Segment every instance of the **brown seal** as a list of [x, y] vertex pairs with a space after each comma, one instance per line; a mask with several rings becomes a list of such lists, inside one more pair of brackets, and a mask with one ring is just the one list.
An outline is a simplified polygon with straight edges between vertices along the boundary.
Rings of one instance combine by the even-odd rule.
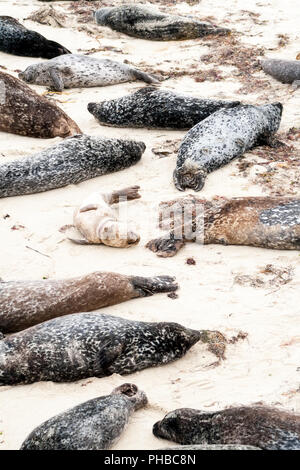
[[251, 197], [231, 198], [219, 197], [210, 201], [189, 196], [172, 201], [160, 204], [160, 227], [171, 231], [165, 236], [148, 242], [147, 247], [159, 256], [166, 257], [174, 256], [185, 243], [189, 241], [207, 244], [239, 245], [245, 245], [265, 248], [289, 250], [300, 250], [300, 199], [289, 197]]
[[111, 206], [119, 202], [140, 198], [138, 191], [140, 186], [131, 187], [105, 194], [99, 193], [93, 193], [84, 201], [82, 205], [75, 210], [74, 215], [74, 225], [79, 232], [84, 236], [83, 240], [70, 239], [74, 242], [80, 244], [102, 244], [113, 247], [123, 248], [138, 243], [140, 239], [139, 235], [127, 226], [126, 222], [118, 220]]
[[18, 281], [0, 282], [0, 331], [7, 333], [17, 332], [37, 324], [57, 317], [79, 312], [86, 312], [113, 305], [135, 298], [150, 296], [156, 293], [171, 292], [177, 290], [178, 286], [173, 277], [167, 276], [146, 277], [130, 276], [109, 272], [95, 272], [90, 274], [74, 278], [59, 280]]
[[26, 136], [42, 138], [65, 137], [82, 133], [76, 123], [66, 114], [61, 109], [44, 97], [40, 96], [20, 80], [6, 73], [0, 72], [0, 131]]

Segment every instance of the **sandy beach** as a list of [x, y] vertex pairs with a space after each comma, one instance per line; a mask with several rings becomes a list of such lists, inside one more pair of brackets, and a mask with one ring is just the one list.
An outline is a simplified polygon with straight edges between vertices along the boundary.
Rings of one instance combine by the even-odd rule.
[[[61, 279], [100, 270], [147, 276], [163, 274], [175, 276], [180, 286], [176, 300], [162, 294], [106, 308], [100, 312], [142, 321], [174, 321], [195, 329], [219, 330], [227, 337], [226, 359], [218, 362], [206, 345], [199, 342], [180, 360], [162, 367], [149, 369], [124, 377], [117, 375], [99, 379], [94, 378], [66, 384], [47, 382], [0, 388], [0, 450], [18, 449], [25, 438], [35, 427], [56, 414], [89, 399], [110, 393], [113, 388], [125, 382], [133, 382], [148, 395], [149, 405], [135, 414], [114, 449], [157, 449], [173, 443], [156, 439], [152, 434], [153, 423], [175, 408], [190, 407], [208, 411], [236, 405], [265, 404], [300, 412], [300, 310], [299, 306], [300, 256], [298, 251], [279, 251], [248, 247], [187, 244], [174, 258], [161, 259], [145, 248], [146, 242], [156, 234], [158, 228], [144, 220], [154, 220], [158, 203], [181, 196], [172, 183], [172, 175], [176, 162], [176, 149], [187, 131], [112, 128], [101, 126], [87, 110], [87, 103], [120, 97], [144, 86], [141, 81], [99, 88], [73, 89], [50, 96], [77, 123], [84, 133], [95, 136], [129, 138], [145, 142], [147, 148], [140, 162], [129, 169], [49, 192], [0, 200], [0, 276], [2, 280]], [[161, 87], [196, 96], [240, 101], [252, 104], [280, 101], [284, 107], [279, 136], [289, 147], [284, 151], [258, 147], [208, 177], [200, 197], [227, 196], [300, 195], [299, 139], [300, 119], [300, 90], [278, 82], [253, 65], [262, 55], [294, 60], [300, 51], [299, 0], [226, 0], [205, 0], [187, 3], [160, 1], [155, 3], [163, 10], [208, 19], [235, 31], [231, 39], [212, 38], [183, 41], [155, 42], [132, 38], [103, 27], [80, 21], [85, 15], [79, 13], [73, 2], [54, 2], [53, 7], [66, 17], [66, 26], [57, 28], [25, 19], [34, 11], [49, 4], [37, 1], [23, 0], [18, 2], [0, 1], [0, 15], [13, 16], [25, 25], [62, 44], [74, 53], [90, 53], [94, 57], [126, 61], [148, 72], [158, 73], [164, 77]], [[74, 208], [91, 192], [108, 191], [130, 185], [140, 185], [142, 198], [129, 203], [128, 216], [137, 226], [142, 238], [139, 245], [126, 249], [115, 249], [103, 246], [80, 246], [71, 243], [59, 229], [72, 221]], [[0, 164], [35, 153], [59, 142], [60, 138], [45, 140], [0, 133]], [[0, 53], [0, 68], [13, 75], [41, 59], [21, 57]], [[46, 87], [32, 86], [40, 95], [46, 92]], [[170, 150], [161, 159], [156, 149]], [[186, 259], [193, 257], [196, 265], [188, 265]], [[84, 2], [97, 5], [106, 2]]]

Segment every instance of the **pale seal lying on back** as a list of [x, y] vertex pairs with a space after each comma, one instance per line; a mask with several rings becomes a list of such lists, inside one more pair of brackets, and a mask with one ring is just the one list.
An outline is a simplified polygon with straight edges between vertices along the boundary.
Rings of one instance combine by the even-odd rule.
[[84, 135], [77, 135], [63, 141], [56, 145], [34, 155], [26, 157], [0, 165], [0, 197], [14, 196], [37, 193], [65, 186], [69, 184], [76, 184], [88, 179], [127, 168], [139, 161], [145, 149], [145, 143], [127, 140], [109, 139]]
[[8, 16], [0, 16], [0, 51], [20, 56], [39, 57], [50, 59], [57, 56], [70, 53], [70, 51], [58, 43], [47, 39], [43, 36], [35, 31], [29, 30], [18, 22], [16, 19]]
[[92, 313], [78, 313], [53, 319], [27, 329], [0, 340], [0, 385], [11, 385], [21, 383], [32, 383], [38, 381], [70, 382], [90, 377], [101, 377], [113, 374], [129, 374], [150, 367], [162, 365], [180, 358], [200, 339], [202, 332], [186, 328], [176, 323], [163, 322], [159, 323], [139, 322], [94, 312]]
[[62, 91], [66, 88], [83, 87], [93, 87], [117, 84], [130, 81], [141, 80], [147, 83], [158, 83], [158, 80], [152, 76], [128, 65], [107, 59], [99, 59], [88, 56], [76, 54], [70, 54], [58, 57], [49, 61], [31, 65], [23, 72], [19, 73], [19, 78], [28, 83], [47, 86], [56, 91]]
[[230, 198], [221, 197], [210, 200], [201, 199], [191, 196], [160, 204], [160, 228], [171, 231], [164, 236], [148, 242], [147, 247], [159, 256], [166, 257], [174, 256], [187, 242], [195, 242], [201, 244], [243, 245], [274, 249], [291, 250], [300, 250], [300, 199], [289, 197], [252, 197]]
[[261, 64], [264, 71], [265, 72], [272, 76], [280, 82], [285, 83], [292, 84], [294, 89], [300, 87], [300, 60], [292, 60], [270, 59], [265, 59], [261, 60]]
[[231, 33], [229, 29], [216, 26], [210, 23], [204, 22], [188, 17], [166, 14], [161, 12], [156, 9], [142, 5], [127, 4], [114, 7], [107, 7], [97, 10], [94, 15], [97, 24], [109, 27], [114, 30], [124, 33], [130, 36], [152, 40], [165, 41], [200, 38], [209, 35], [222, 35]]
[[118, 439], [126, 427], [132, 414], [137, 410], [146, 406], [148, 401], [144, 392], [139, 390], [136, 385], [127, 383], [115, 388], [110, 395], [98, 397], [83, 403], [60, 414], [51, 418], [33, 430], [23, 443], [20, 450], [100, 450], [109, 449]]
[[174, 441], [181, 444], [213, 444], [250, 445], [266, 450], [300, 450], [300, 415], [288, 411], [262, 406], [241, 406], [218, 411], [209, 412], [186, 408], [178, 409], [167, 414], [163, 420], [154, 424], [153, 430], [154, 436]]
[[37, 94], [28, 86], [20, 80], [6, 73], [0, 72], [0, 131], [26, 136], [42, 138], [65, 137], [72, 135], [81, 133], [80, 129], [74, 121], [55, 104], [44, 97]]
[[111, 206], [117, 203], [140, 198], [138, 191], [141, 188], [138, 186], [134, 186], [109, 193], [93, 193], [75, 210], [73, 219], [75, 228], [83, 235], [84, 239], [70, 239], [74, 242], [80, 244], [102, 244], [113, 247], [123, 248], [139, 243], [140, 237], [130, 226], [126, 220], [119, 220]]
[[119, 98], [98, 103], [88, 103], [88, 110], [101, 124], [122, 127], [137, 127], [160, 128], [189, 129], [213, 113], [222, 108], [230, 108], [239, 105], [240, 101], [227, 101], [202, 98], [198, 98], [168, 90], [158, 89], [154, 87], [145, 87], [132, 94]]
[[273, 135], [279, 129], [283, 107], [281, 103], [275, 103], [258, 106], [242, 105], [227, 109], [221, 109], [193, 127], [186, 135], [179, 149], [176, 167], [173, 176], [175, 187], [183, 192], [188, 187], [198, 192], [203, 188], [207, 174], [220, 168], [256, 145], [262, 145], [271, 143]]
[[83, 276], [59, 280], [53, 279], [30, 281], [16, 281], [0, 282], [0, 330], [4, 333], [13, 333], [56, 317], [79, 312], [86, 312], [113, 305], [135, 298], [150, 296], [157, 293], [177, 291], [178, 285], [173, 277], [167, 276], [146, 277], [130, 276], [109, 272], [95, 272]]

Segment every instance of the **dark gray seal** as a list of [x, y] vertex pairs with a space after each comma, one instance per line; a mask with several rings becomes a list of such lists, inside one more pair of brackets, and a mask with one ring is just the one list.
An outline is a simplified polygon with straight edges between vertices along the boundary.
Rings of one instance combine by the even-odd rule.
[[124, 169], [136, 164], [140, 160], [145, 148], [145, 143], [127, 140], [113, 139], [106, 139], [84, 135], [79, 135], [66, 139], [58, 144], [34, 155], [0, 165], [0, 197], [5, 197], [37, 193], [65, 186], [69, 184], [76, 184], [95, 177]]
[[181, 145], [178, 154], [176, 168], [173, 175], [174, 183], [177, 189], [184, 191], [187, 187], [199, 192], [204, 186], [206, 177], [209, 173], [227, 164], [233, 159], [242, 155], [248, 150], [259, 144], [270, 144], [273, 136], [280, 126], [282, 111], [283, 107], [281, 103], [275, 103], [258, 106], [242, 105], [227, 109], [222, 109], [211, 115], [195, 126], [188, 132]]
[[267, 450], [300, 450], [300, 415], [288, 411], [261, 406], [241, 406], [214, 412], [207, 412], [188, 408], [178, 409], [167, 414], [163, 420], [154, 424], [153, 433], [156, 437], [167, 439], [182, 444], [192, 445], [197, 444], [214, 444], [249, 445]]
[[22, 331], [0, 340], [0, 385], [11, 385], [21, 383], [32, 383], [38, 381], [70, 382], [90, 377], [101, 377], [113, 374], [129, 374], [146, 368], [165, 364], [180, 358], [199, 340], [201, 335], [200, 331], [188, 329], [176, 323], [150, 323], [128, 320], [121, 318], [94, 312], [68, 315], [50, 320]]
[[298, 88], [300, 85], [300, 60], [292, 60], [270, 59], [261, 60], [261, 65], [264, 71], [265, 72], [273, 77], [279, 81], [283, 83], [292, 84], [294, 89]]
[[19, 73], [19, 78], [29, 83], [47, 86], [56, 91], [62, 91], [66, 88], [83, 87], [94, 87], [117, 84], [130, 81], [141, 80], [147, 83], [159, 83], [155, 77], [145, 73], [131, 66], [107, 59], [99, 59], [88, 56], [77, 54], [68, 54], [63, 56], [57, 57], [49, 61], [31, 65], [23, 72]]
[[171, 201], [161, 203], [159, 215], [160, 227], [170, 232], [160, 238], [154, 239], [148, 242], [147, 247], [162, 257], [172, 257], [188, 242], [195, 242], [201, 244], [244, 245], [273, 249], [290, 250], [300, 250], [300, 199], [289, 197], [253, 197], [231, 198], [221, 197], [209, 200], [189, 196]]
[[16, 281], [0, 282], [0, 330], [4, 333], [13, 333], [56, 317], [79, 312], [86, 312], [113, 305], [135, 298], [150, 296], [157, 293], [177, 291], [178, 285], [173, 277], [165, 276], [148, 277], [130, 276], [109, 272], [95, 272], [82, 276], [60, 280], [51, 279], [32, 281]]
[[216, 111], [222, 108], [230, 108], [239, 105], [240, 101], [228, 101], [198, 98], [174, 92], [153, 87], [147, 87], [141, 89], [134, 93], [123, 97], [99, 103], [88, 103], [88, 110], [101, 124], [122, 127], [174, 128], [175, 129], [189, 129]]
[[126, 427], [132, 414], [137, 410], [146, 406], [148, 401], [144, 392], [139, 390], [136, 385], [127, 383], [115, 388], [110, 395], [100, 397], [87, 401], [56, 416], [48, 420], [33, 430], [23, 443], [20, 450], [100, 450], [109, 449], [118, 439]]
[[81, 133], [81, 130], [75, 122], [55, 104], [44, 97], [37, 94], [28, 86], [20, 80], [6, 73], [0, 72], [0, 131], [26, 136], [41, 138], [66, 137], [72, 135]]
[[70, 51], [58, 43], [47, 39], [43, 36], [35, 31], [29, 30], [18, 22], [16, 19], [8, 16], [0, 16], [0, 51], [20, 56], [39, 57], [49, 59], [64, 54], [69, 54]]
[[225, 35], [230, 33], [229, 29], [219, 27], [207, 22], [203, 22], [193, 18], [162, 13], [156, 9], [142, 5], [127, 4], [114, 7], [107, 7], [97, 10], [94, 15], [97, 24], [109, 27], [114, 30], [124, 33], [130, 36], [151, 40], [164, 41], [191, 39], [202, 37], [209, 35]]

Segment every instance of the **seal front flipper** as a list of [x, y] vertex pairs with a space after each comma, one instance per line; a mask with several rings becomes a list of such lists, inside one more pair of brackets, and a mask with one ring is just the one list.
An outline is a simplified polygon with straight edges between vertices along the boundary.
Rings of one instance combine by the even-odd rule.
[[108, 376], [112, 374], [114, 372], [109, 370], [109, 369], [113, 364], [116, 359], [122, 354], [124, 347], [122, 343], [117, 344], [119, 345], [114, 345], [109, 341], [99, 350], [97, 361], [95, 365], [95, 376], [99, 375], [100, 377], [104, 375]]
[[120, 200], [124, 199], [125, 200], [132, 200], [136, 199], [141, 198], [141, 196], [138, 191], [139, 191], [140, 187], [141, 186], [136, 186], [138, 185], [126, 188], [119, 190], [113, 191], [111, 194], [107, 195], [108, 203], [110, 205], [121, 202]]
[[185, 244], [184, 239], [175, 239], [174, 235], [170, 234], [168, 238], [163, 237], [151, 240], [146, 244], [146, 248], [148, 248], [152, 251], [156, 253], [160, 257], [171, 257], [175, 255]]
[[178, 285], [175, 281], [175, 278], [170, 276], [159, 276], [151, 278], [141, 277], [137, 276], [133, 276], [131, 279], [132, 284], [134, 287], [134, 289], [138, 291], [140, 297], [151, 296], [156, 293], [160, 293], [171, 292], [178, 290]]
[[55, 67], [50, 67], [49, 70], [49, 75], [52, 82], [51, 89], [56, 91], [61, 92], [64, 90], [64, 84], [63, 80], [62, 75], [59, 70]]
[[300, 86], [300, 80], [294, 80], [292, 84], [292, 88], [293, 90], [297, 90]]

